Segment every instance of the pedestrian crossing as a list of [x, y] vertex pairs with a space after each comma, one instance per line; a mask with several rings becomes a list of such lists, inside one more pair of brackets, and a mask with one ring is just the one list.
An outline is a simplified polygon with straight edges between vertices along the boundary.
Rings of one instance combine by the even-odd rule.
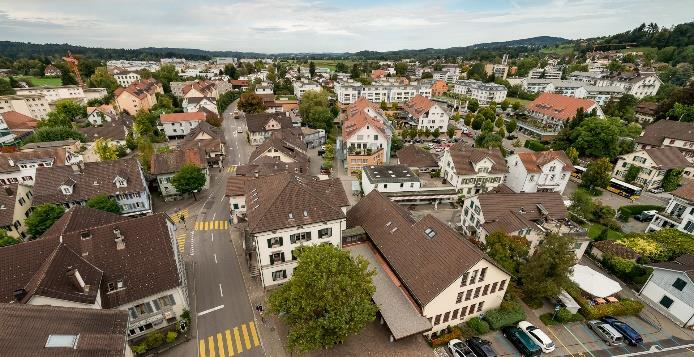
[[183, 217], [186, 221], [189, 217], [189, 212], [188, 208], [183, 209], [171, 215], [172, 220], [177, 223], [181, 222], [181, 218]]
[[177, 233], [176, 239], [179, 250], [180, 253], [184, 253], [185, 249], [186, 237], [186, 232], [184, 231], [182, 231]]
[[199, 357], [231, 357], [260, 346], [260, 343], [255, 324], [252, 320], [251, 322], [234, 327], [199, 340]]
[[195, 230], [197, 231], [220, 230], [229, 229], [229, 222], [226, 220], [213, 220], [211, 221], [199, 221], [195, 222]]
[[235, 173], [236, 171], [237, 166], [236, 165], [232, 165], [228, 167], [227, 170], [228, 173]]

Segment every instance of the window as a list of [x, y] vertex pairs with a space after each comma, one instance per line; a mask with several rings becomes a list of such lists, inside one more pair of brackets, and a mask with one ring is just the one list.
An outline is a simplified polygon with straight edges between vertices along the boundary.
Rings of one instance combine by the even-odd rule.
[[659, 303], [664, 307], [666, 308], [670, 308], [674, 301], [670, 298], [667, 296], [663, 296]]
[[480, 295], [480, 294], [482, 287], [477, 287], [475, 290], [474, 294], [474, 298], [478, 298]]
[[460, 303], [461, 302], [463, 298], [464, 292], [459, 292], [457, 296], [456, 303]]
[[297, 233], [290, 235], [290, 240], [292, 244], [301, 243], [306, 242], [311, 240], [311, 232], [300, 232], [302, 233]]
[[271, 254], [270, 254], [269, 258], [271, 266], [272, 265], [276, 263], [281, 263], [285, 262], [284, 252], [279, 252]]
[[286, 270], [280, 270], [272, 272], [272, 280], [275, 281], [282, 280], [287, 278]]
[[332, 236], [332, 228], [323, 228], [318, 231], [318, 237], [319, 239]]
[[485, 278], [487, 270], [487, 267], [481, 269], [478, 282], [483, 282]]
[[497, 290], [502, 291], [503, 291], [505, 287], [506, 280], [502, 280], [504, 281], [501, 281], [499, 285], [499, 289]]
[[461, 281], [461, 285], [459, 286], [463, 287], [467, 285], [468, 278], [469, 276], [469, 272], [465, 272], [463, 276]]
[[455, 309], [455, 311], [454, 309], [451, 316], [451, 320], [456, 320], [458, 317], [459, 309]]
[[683, 280], [679, 278], [677, 278], [673, 284], [672, 286], [681, 291], [683, 290], [686, 285], [686, 282]]
[[170, 295], [163, 296], [153, 301], [161, 307], [165, 307], [174, 306], [175, 304], [175, 300], [173, 296], [174, 295], [168, 294]]
[[470, 300], [472, 295], [473, 289], [468, 289], [466, 293], [465, 300], [466, 301]]
[[475, 304], [473, 304], [469, 306], [468, 314], [472, 314], [475, 313]]
[[495, 293], [497, 288], [498, 282], [494, 282], [492, 285], [490, 293]]
[[470, 283], [473, 284], [476, 282], [477, 277], [477, 273], [478, 271], [476, 270], [472, 272], [471, 276]]
[[268, 248], [272, 248], [281, 247], [283, 244], [283, 237], [275, 237], [267, 239], [268, 247]]
[[467, 307], [465, 306], [460, 309], [460, 317], [461, 319], [464, 318], [467, 312]]
[[436, 316], [434, 320], [434, 325], [438, 325], [440, 323], [441, 315], [442, 314], [440, 314]]
[[131, 317], [133, 319], [137, 318], [139, 316], [148, 314], [154, 312], [150, 302], [144, 302], [146, 303], [139, 304], [128, 309]]
[[488, 284], [486, 285], [485, 285], [482, 292], [482, 296], [486, 296], [488, 293], [490, 285]]
[[443, 316], [442, 324], [443, 323], [445, 323], [449, 321], [450, 313], [451, 312], [446, 312]]
[[477, 307], [477, 312], [481, 312], [484, 304], [484, 301], [483, 301], [479, 303]]

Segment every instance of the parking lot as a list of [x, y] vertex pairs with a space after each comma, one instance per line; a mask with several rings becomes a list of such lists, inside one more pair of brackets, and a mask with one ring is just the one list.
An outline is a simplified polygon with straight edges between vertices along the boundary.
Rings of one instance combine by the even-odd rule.
[[[585, 322], [570, 323], [565, 325], [558, 325], [542, 328], [556, 345], [556, 349], [551, 353], [542, 355], [553, 356], [590, 356], [594, 357], [613, 356], [650, 351], [656, 352], [661, 349], [693, 343], [668, 334], [660, 328], [658, 321], [649, 321], [639, 316], [625, 316], [619, 318], [628, 324], [642, 335], [644, 343], [638, 346], [630, 346], [625, 344], [620, 346], [608, 346], [592, 331], [588, 327]], [[518, 356], [519, 353], [509, 340], [504, 337], [501, 332], [492, 332], [482, 337], [490, 341], [498, 356]], [[685, 349], [684, 352], [693, 353]]]

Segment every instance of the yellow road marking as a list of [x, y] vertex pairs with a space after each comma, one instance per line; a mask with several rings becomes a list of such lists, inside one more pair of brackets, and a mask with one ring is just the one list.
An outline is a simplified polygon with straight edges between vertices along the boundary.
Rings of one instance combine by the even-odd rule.
[[547, 327], [547, 328], [550, 332], [555, 338], [565, 349], [571, 356], [574, 356], [571, 352], [563, 342], [562, 340], [558, 338], [558, 337], [554, 332], [551, 327]]
[[255, 326], [255, 324], [254, 322], [250, 322], [249, 324], [251, 333], [252, 334], [253, 342], [253, 343], [256, 348], [259, 344], [259, 340]]
[[208, 221], [206, 222], [205, 222], [204, 226], [206, 227], [203, 229], [208, 230], [210, 229], [210, 222]]
[[195, 225], [195, 230], [199, 230], [200, 226], [200, 223], [202, 222], [196, 222]]
[[229, 225], [228, 221], [223, 221], [224, 223], [224, 229], [228, 229], [228, 225]]
[[240, 354], [243, 350], [241, 343], [241, 338], [239, 333], [239, 329], [238, 327], [234, 327], [234, 332], [237, 349], [237, 350]]
[[210, 357], [215, 357], [215, 349], [213, 336], [209, 336], [208, 338], [208, 342], [209, 346]]
[[247, 350], [251, 348], [250, 338], [249, 337], [247, 329], [246, 324], [242, 324], [242, 329], [245, 345]]
[[222, 335], [221, 333], [217, 333], [217, 343], [219, 351], [219, 356], [221, 357], [225, 357], [223, 341], [222, 340]]
[[218, 221], [215, 221], [215, 229], [219, 229], [221, 228], [220, 226], [221, 224], [220, 223], [222, 222]]
[[199, 342], [199, 349], [200, 357], [206, 357], [205, 343], [203, 338]]
[[234, 351], [231, 337], [231, 333], [229, 329], [228, 328], [225, 332], [226, 341], [228, 353], [229, 357], [234, 356]]

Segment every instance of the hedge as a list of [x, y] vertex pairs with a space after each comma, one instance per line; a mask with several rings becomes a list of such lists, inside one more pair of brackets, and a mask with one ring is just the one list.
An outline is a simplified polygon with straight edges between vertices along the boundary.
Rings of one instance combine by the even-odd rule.
[[546, 151], [547, 149], [546, 145], [545, 145], [539, 141], [530, 139], [525, 141], [524, 146], [526, 148], [530, 149], [534, 151]]
[[490, 329], [490, 327], [488, 323], [478, 317], [474, 317], [467, 321], [467, 326], [480, 335], [486, 334]]
[[636, 315], [640, 313], [643, 308], [643, 304], [637, 301], [629, 299], [622, 299], [616, 303], [609, 303], [598, 305], [590, 305], [586, 299], [575, 289], [567, 289], [567, 291], [581, 307], [579, 311], [586, 319], [591, 320], [598, 319], [604, 316], [609, 316]]
[[485, 314], [484, 319], [489, 323], [489, 327], [494, 330], [498, 330], [502, 327], [514, 324], [525, 319], [526, 315], [521, 304], [515, 301], [504, 301], [498, 309], [489, 310]]
[[462, 335], [461, 329], [457, 327], [453, 327], [450, 332], [447, 333], [437, 338], [431, 340], [431, 343], [432, 347], [436, 348], [437, 347], [444, 346], [450, 341], [454, 339], [460, 339]]
[[552, 313], [545, 313], [540, 316], [540, 320], [546, 325], [562, 324], [572, 322], [583, 321], [584, 319], [582, 315], [578, 313], [572, 314], [569, 310], [565, 308], [561, 308], [556, 314]]
[[666, 207], [658, 205], [627, 205], [621, 207], [618, 209], [619, 217], [625, 219], [629, 217], [632, 217], [639, 214], [644, 211], [653, 210], [660, 212]]

